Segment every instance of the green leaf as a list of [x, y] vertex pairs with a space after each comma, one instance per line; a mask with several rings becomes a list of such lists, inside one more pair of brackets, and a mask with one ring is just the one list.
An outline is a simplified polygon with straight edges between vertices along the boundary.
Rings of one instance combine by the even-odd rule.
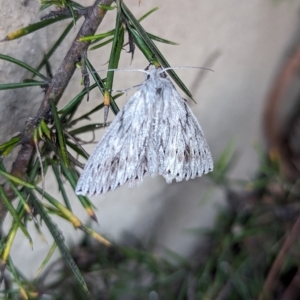
[[76, 17], [74, 12], [73, 5], [72, 6], [71, 2], [67, 1], [66, 4], [66, 5], [69, 9], [71, 13], [73, 21], [73, 25], [76, 26]]
[[[121, 1], [121, 7], [124, 14], [130, 22], [140, 36], [151, 51], [153, 53], [151, 62], [152, 62], [153, 59], [157, 59], [160, 64], [165, 68], [171, 67], [165, 58], [158, 49], [154, 43], [143, 28], [124, 3], [125, 2]], [[181, 80], [177, 75], [174, 70], [169, 70], [167, 71], [170, 76], [186, 95], [192, 99], [193, 99], [192, 95], [190, 92]]]
[[[8, 184], [10, 185], [13, 190], [20, 200], [20, 201], [17, 207], [17, 212], [21, 217], [23, 214], [23, 213], [24, 208], [26, 212], [32, 217], [33, 217], [33, 214], [31, 209], [27, 202], [27, 201], [23, 195], [15, 185], [10, 179], [7, 179]], [[1, 161], [0, 162], [0, 167], [3, 171], [7, 172], [5, 167]]]
[[[105, 104], [101, 103], [93, 109], [88, 112], [85, 114], [81, 116], [76, 119], [72, 120], [69, 125], [70, 127], [79, 122], [80, 121], [85, 119], [90, 120], [90, 115], [102, 109], [103, 109], [104, 105]], [[120, 94], [117, 94], [112, 97], [114, 101], [118, 98], [124, 94], [122, 93], [118, 93]], [[106, 123], [109, 124], [111, 123]]]
[[[88, 59], [86, 59], [86, 64], [87, 68], [95, 81], [101, 93], [104, 95], [104, 90], [106, 89], [106, 85], [105, 87], [104, 82], [107, 82], [107, 77], [105, 81], [101, 79], [101, 78], [94, 68], [90, 63]], [[112, 111], [113, 111], [115, 115], [119, 112], [119, 109], [117, 105], [114, 100], [116, 97], [117, 96], [113, 97], [112, 98], [111, 105]]]
[[40, 162], [38, 158], [37, 157], [34, 161], [33, 159], [28, 169], [29, 170], [28, 174], [29, 172], [29, 180], [30, 182], [34, 182], [39, 170], [40, 166]]
[[[57, 113], [62, 114], [64, 114], [61, 116], [61, 120], [65, 118], [67, 114], [72, 113], [81, 102], [84, 97], [87, 93], [87, 89], [85, 88], [77, 95], [63, 108]], [[96, 83], [89, 87], [89, 91], [93, 90], [97, 85]]]
[[[120, 18], [121, 13], [119, 13], [117, 17], [115, 34], [114, 36], [109, 62], [108, 69], [116, 69], [118, 66], [121, 52], [123, 48], [124, 40], [124, 29], [121, 23], [121, 16]], [[106, 79], [106, 87], [107, 91], [112, 89], [112, 85], [114, 74], [114, 72], [108, 72]]]
[[57, 164], [53, 162], [51, 165], [52, 165], [52, 167], [59, 189], [63, 197], [64, 202], [67, 208], [71, 211], [72, 211], [71, 205], [69, 199], [65, 190], [64, 185], [60, 176], [59, 170]]
[[1, 169], [0, 170], [0, 174], [6, 178], [11, 180], [17, 184], [27, 187], [31, 189], [34, 189], [35, 187], [34, 185], [17, 177], [14, 176], [6, 172]]
[[36, 69], [21, 61], [10, 56], [2, 54], [0, 54], [0, 59], [5, 60], [9, 62], [13, 63], [31, 72], [37, 76], [41, 78], [46, 81], [48, 80], [48, 78], [42, 74]]
[[42, 263], [40, 267], [38, 268], [35, 280], [36, 280], [39, 275], [45, 267], [46, 265], [49, 261], [54, 253], [55, 250], [57, 246], [58, 245], [54, 242], [51, 247]]
[[88, 76], [91, 75], [95, 81], [96, 85], [98, 86], [99, 90], [103, 96], [104, 92], [105, 86], [104, 82], [97, 73], [95, 69], [92, 66], [89, 60], [86, 58], [85, 60], [86, 66], [89, 72]]
[[[122, 25], [122, 14], [121, 7], [117, 6], [117, 15], [115, 29], [115, 33], [112, 45], [110, 56], [108, 69], [116, 69], [118, 66], [121, 52], [123, 47], [124, 41], [124, 28]], [[111, 92], [110, 92], [112, 89], [114, 76], [114, 72], [110, 71], [107, 73], [106, 82], [106, 87], [104, 95], [104, 104], [105, 106], [110, 105], [110, 106], [115, 114], [118, 113], [119, 109], [114, 101], [111, 96]], [[122, 2], [123, 1], [118, 1], [118, 3]], [[114, 109], [117, 108], [117, 110]]]
[[92, 42], [98, 41], [110, 36], [113, 36], [115, 32], [115, 30], [111, 30], [109, 31], [104, 33], [92, 35], [93, 36], [87, 36], [81, 37], [80, 36], [79, 41], [94, 41]]
[[42, 195], [64, 216], [66, 220], [67, 220], [73, 224], [75, 228], [80, 227], [82, 224], [80, 220], [72, 213], [72, 211], [62, 204], [56, 199], [49, 194], [48, 193], [37, 186], [36, 189], [41, 195]]
[[134, 40], [136, 45], [137, 45], [141, 52], [142, 52], [149, 62], [154, 63], [158, 63], [158, 61], [155, 61], [155, 56], [154, 58], [153, 53], [151, 50], [140, 36], [137, 31], [130, 26], [128, 26], [128, 29], [133, 37]]
[[44, 221], [53, 237], [60, 251], [64, 257], [66, 262], [70, 268], [74, 275], [79, 285], [80, 290], [82, 291], [86, 298], [86, 299], [90, 299], [90, 297], [87, 286], [84, 279], [70, 253], [68, 248], [67, 247], [64, 242], [64, 239], [61, 232], [58, 229], [58, 228], [53, 222], [49, 216], [45, 211], [41, 203], [36, 197], [32, 197], [34, 200], [35, 206], [38, 212]]
[[[1, 249], [0, 253], [1, 257], [1, 273], [4, 271], [3, 270], [3, 263], [5, 266], [8, 260], [12, 247], [15, 237], [17, 233], [18, 227], [19, 227], [17, 222], [13, 222], [12, 226], [11, 226], [9, 231], [4, 240], [2, 237], [0, 241], [1, 245]], [[1, 275], [1, 279], [2, 278], [2, 274]]]
[[84, 225], [83, 224], [82, 229], [83, 231], [87, 233], [92, 237], [94, 238], [99, 242], [105, 245], [106, 246], [111, 246], [111, 243], [109, 241], [99, 234], [92, 229]]
[[14, 280], [14, 281], [17, 285], [19, 289], [19, 292], [22, 298], [25, 299], [29, 299], [28, 295], [27, 294], [27, 288], [23, 287], [23, 280], [20, 279], [20, 276], [12, 261], [12, 260], [9, 256], [8, 261], [8, 265], [11, 272], [13, 276]]
[[41, 4], [40, 9], [40, 11], [44, 10], [52, 6], [53, 5], [55, 4]]
[[[109, 36], [113, 36], [115, 32], [115, 30], [114, 29], [107, 32], [99, 34], [96, 34], [92, 36], [87, 36], [79, 38], [79, 41], [93, 41], [93, 43], [94, 43], [105, 38]], [[159, 9], [159, 7], [155, 7], [145, 14], [140, 18], [137, 20], [140, 22], [146, 18], [151, 14], [157, 10]], [[114, 40], [112, 38], [102, 44], [106, 44]], [[115, 6], [113, 7], [109, 7], [110, 9], [114, 9], [117, 7]], [[91, 48], [90, 50], [97, 49], [93, 47], [93, 49]], [[99, 47], [100, 46], [96, 47], [99, 48]]]
[[[46, 63], [57, 49], [65, 38], [72, 28], [74, 28], [73, 23], [73, 21], [69, 23], [69, 24], [57, 40], [48, 52], [48, 53], [44, 55], [44, 57], [36, 69], [37, 71], [41, 70], [41, 69]], [[75, 19], [77, 21], [80, 17], [80, 16]]]
[[9, 155], [15, 147], [17, 145], [12, 145], [8, 147], [2, 152], [1, 153], [1, 158], [3, 158]]
[[55, 125], [57, 131], [59, 147], [61, 156], [64, 163], [68, 168], [69, 166], [68, 154], [67, 151], [66, 146], [65, 139], [62, 128], [60, 122], [55, 104], [54, 104], [52, 100], [50, 103]]
[[51, 139], [51, 133], [49, 128], [44, 120], [45, 119], [41, 119], [39, 126], [39, 127], [41, 130], [43, 135], [44, 135], [49, 139]]
[[1, 145], [0, 146], [0, 153], [2, 157], [6, 157], [18, 144], [20, 141], [20, 135], [19, 135], [12, 138], [7, 142], [6, 142]]
[[56, 10], [58, 8], [64, 8], [68, 7], [68, 4], [72, 6], [72, 8], [82, 9], [84, 7], [76, 2], [69, 0], [41, 0], [39, 1], [41, 5], [40, 10], [42, 10], [51, 6], [55, 6]]
[[18, 83], [16, 83], [0, 84], [0, 90], [4, 90], [15, 89], [27, 87], [38, 86], [44, 86], [49, 84], [47, 83], [49, 82], [45, 81], [40, 82], [42, 81], [37, 82], [38, 81], [34, 82]]
[[153, 40], [163, 43], [173, 45], [178, 45], [180, 44], [164, 39], [154, 35], [147, 32], [147, 34], [149, 37], [150, 38]]
[[22, 193], [18, 190], [16, 186], [9, 180], [8, 181], [9, 185], [11, 186], [15, 193], [18, 197], [24, 208], [28, 214], [32, 217], [33, 217], [33, 213], [32, 213], [31, 209]]
[[89, 48], [90, 51], [91, 49], [91, 51], [102, 47], [112, 42], [113, 40], [113, 38], [109, 39], [108, 40], [101, 43], [97, 44], [94, 46]]
[[93, 109], [87, 113], [81, 116], [76, 119], [73, 120], [70, 124], [71, 127], [73, 125], [80, 121], [85, 119], [90, 120], [90, 115], [102, 109], [103, 109], [104, 105], [102, 102], [101, 104], [100, 104]]
[[31, 245], [32, 245], [32, 241], [31, 237], [29, 233], [20, 219], [18, 214], [12, 205], [5, 192], [1, 185], [0, 186], [0, 191], [1, 199], [4, 204], [12, 216], [14, 220], [14, 222], [16, 222], [18, 226], [22, 231], [24, 234], [28, 239]]
[[[74, 169], [66, 169], [66, 167], [62, 164], [61, 163], [62, 170], [65, 176], [70, 183], [73, 189], [75, 190], [76, 184], [78, 180], [78, 177]], [[94, 207], [94, 206], [87, 197], [79, 195], [77, 195], [78, 198], [83, 206], [86, 210], [90, 208], [90, 207]]]
[[69, 132], [70, 133], [68, 134], [75, 135], [83, 133], [92, 131], [106, 127], [108, 123], [93, 123], [95, 124], [91, 124], [80, 127], [73, 130]]
[[160, 7], [155, 7], [138, 19], [139, 23], [140, 22], [146, 18], [154, 12], [158, 10], [159, 8]]
[[73, 8], [79, 9], [83, 9], [85, 7], [80, 4], [74, 1], [68, 0], [68, 2], [72, 4]]
[[53, 18], [40, 21], [40, 22], [35, 23], [28, 26], [15, 31], [8, 34], [2, 41], [8, 41], [12, 40], [17, 39], [31, 33], [40, 29], [47, 26], [57, 22], [60, 21], [70, 18], [69, 16], [58, 16]]
[[66, 140], [66, 144], [79, 155], [80, 155], [86, 159], [88, 158], [85, 152], [80, 149], [77, 145], [72, 143], [68, 140]]
[[112, 10], [116, 9], [116, 6], [110, 6], [99, 4], [98, 6], [103, 9], [106, 10]]
[[[69, 124], [65, 127], [69, 127], [76, 123], [72, 119], [78, 108], [84, 97], [87, 93], [87, 89], [85, 87], [81, 92], [70, 101], [63, 109], [58, 112], [63, 114], [62, 115], [60, 118], [61, 122], [64, 124]], [[88, 91], [90, 91], [97, 87], [97, 85], [96, 83], [90, 86], [89, 85]]]

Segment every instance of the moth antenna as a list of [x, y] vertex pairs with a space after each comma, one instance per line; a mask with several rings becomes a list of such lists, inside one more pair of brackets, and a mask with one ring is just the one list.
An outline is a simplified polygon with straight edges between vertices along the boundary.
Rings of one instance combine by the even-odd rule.
[[188, 66], [179, 66], [177, 67], [172, 67], [162, 68], [162, 70], [158, 73], [162, 73], [169, 70], [182, 69], [200, 69], [209, 71], [213, 72], [215, 71], [209, 68], [202, 67]]
[[[133, 71], [141, 72], [147, 75], [150, 75], [150, 71], [149, 73], [146, 69], [130, 69], [123, 68], [119, 69], [102, 69], [90, 72], [88, 72], [84, 74], [82, 72], [82, 76], [89, 76], [90, 73], [107, 72], [119, 71], [132, 72], [130, 71], [135, 72]], [[124, 92], [126, 95], [129, 90], [139, 87], [143, 84], [139, 84], [134, 86], [133, 86], [129, 88], [122, 90], [110, 90], [110, 92]], [[147, 68], [149, 68], [150, 64]], [[108, 110], [107, 113], [108, 115]]]
[[41, 171], [42, 183], [42, 199], [41, 199], [42, 201], [44, 197], [45, 187], [45, 179], [43, 167], [42, 158], [40, 152], [39, 146], [38, 144], [38, 140], [35, 140], [34, 143], [36, 150], [37, 155], [40, 166]]
[[119, 90], [112, 90], [112, 92], [118, 92], [125, 93], [126, 96], [127, 94], [127, 92], [133, 89], [141, 86], [142, 84], [142, 83], [128, 88], [127, 89]]
[[[121, 68], [119, 69], [104, 69], [96, 70], [89, 73], [109, 72], [116, 72], [120, 71], [131, 72], [141, 72], [148, 75], [151, 73], [143, 69], [133, 69]], [[88, 73], [84, 74], [81, 74], [84, 76], [88, 76]]]

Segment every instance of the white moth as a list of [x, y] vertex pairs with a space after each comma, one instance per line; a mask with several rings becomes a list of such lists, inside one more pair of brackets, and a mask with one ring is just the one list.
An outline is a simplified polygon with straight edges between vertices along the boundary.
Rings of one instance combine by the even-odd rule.
[[174, 178], [176, 181], [189, 180], [213, 170], [213, 162], [210, 150], [202, 131], [200, 125], [185, 101], [179, 94], [163, 69], [151, 67], [150, 71], [145, 71], [147, 78], [136, 93], [132, 96], [116, 116], [87, 162], [76, 187], [76, 194], [94, 196], [92, 195], [104, 194], [128, 183], [131, 188], [135, 183], [140, 184], [146, 175], [162, 175], [169, 184]]

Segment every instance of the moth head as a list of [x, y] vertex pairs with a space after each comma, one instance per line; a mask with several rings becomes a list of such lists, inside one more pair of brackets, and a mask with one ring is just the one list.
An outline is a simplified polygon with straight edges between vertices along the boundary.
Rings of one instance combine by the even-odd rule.
[[163, 78], [167, 78], [167, 75], [162, 67], [158, 67], [157, 69], [154, 65], [149, 65], [145, 70], [146, 76], [146, 80], [150, 80], [148, 79], [158, 77]]

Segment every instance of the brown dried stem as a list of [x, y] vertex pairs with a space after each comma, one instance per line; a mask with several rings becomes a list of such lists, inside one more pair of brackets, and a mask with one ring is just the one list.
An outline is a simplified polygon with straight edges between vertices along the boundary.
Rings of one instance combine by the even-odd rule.
[[258, 299], [261, 300], [271, 299], [272, 290], [273, 284], [276, 280], [276, 279], [285, 260], [288, 254], [288, 252], [293, 244], [298, 238], [300, 230], [300, 216], [299, 216], [293, 226], [290, 232], [287, 233], [287, 236], [274, 262], [269, 272], [261, 293]]
[[281, 103], [287, 98], [284, 96], [284, 92], [289, 88], [292, 81], [299, 71], [300, 67], [300, 46], [298, 46], [287, 59], [277, 77], [269, 94], [266, 104], [264, 115], [264, 127], [267, 143], [268, 151], [271, 158], [278, 158], [281, 170], [286, 177], [293, 180], [299, 176], [299, 170], [296, 168], [291, 159], [291, 154], [286, 143], [286, 137], [283, 136], [278, 121]]
[[[34, 152], [33, 131], [41, 119], [48, 119], [51, 112], [50, 102], [53, 101], [56, 105], [62, 96], [76, 68], [76, 63], [80, 61], [83, 54], [86, 52], [90, 42], [80, 42], [78, 38], [85, 36], [93, 35], [102, 21], [106, 13], [106, 10], [99, 7], [99, 4], [109, 6], [115, 1], [111, 0], [96, 0], [93, 6], [87, 8], [87, 11], [85, 15], [85, 20], [80, 29], [76, 37], [57, 72], [51, 81], [37, 114], [26, 124], [22, 133], [21, 144], [21, 148], [12, 167], [11, 174], [17, 177], [22, 178], [26, 174], [28, 166]], [[1, 200], [0, 202], [0, 229], [2, 228], [2, 224], [7, 212]], [[10, 199], [13, 199], [14, 193], [10, 186], [6, 183], [5, 190]]]

